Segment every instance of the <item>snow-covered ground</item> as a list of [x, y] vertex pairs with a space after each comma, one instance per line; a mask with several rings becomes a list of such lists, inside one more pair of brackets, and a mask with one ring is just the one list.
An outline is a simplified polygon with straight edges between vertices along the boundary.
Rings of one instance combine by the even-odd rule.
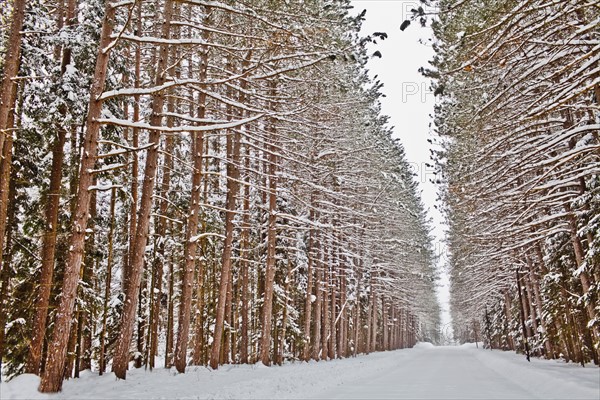
[[178, 374], [172, 370], [156, 369], [152, 372], [141, 370], [131, 370], [126, 381], [117, 381], [112, 373], [100, 377], [89, 372], [79, 379], [65, 382], [63, 392], [55, 395], [43, 395], [37, 392], [38, 378], [32, 375], [23, 375], [0, 385], [0, 399], [201, 399], [210, 398], [243, 399], [327, 398], [362, 399], [374, 398], [451, 399], [600, 399], [600, 368], [591, 366], [587, 368], [561, 362], [534, 359], [528, 364], [523, 356], [512, 353], [477, 349], [472, 345], [452, 347], [434, 347], [428, 344], [418, 344], [416, 348], [368, 355], [346, 360], [288, 364], [282, 367], [246, 366], [223, 366], [217, 372], [201, 367], [190, 367], [185, 374]]

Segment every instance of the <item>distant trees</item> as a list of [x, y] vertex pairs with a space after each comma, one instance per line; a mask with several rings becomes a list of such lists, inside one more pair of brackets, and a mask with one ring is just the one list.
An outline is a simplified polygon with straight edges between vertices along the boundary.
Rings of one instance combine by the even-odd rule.
[[466, 326], [480, 326], [490, 346], [523, 350], [525, 340], [535, 354], [582, 363], [592, 360], [598, 364], [600, 338], [598, 285], [600, 276], [598, 257], [599, 145], [599, 121], [600, 77], [598, 73], [598, 5], [567, 0], [559, 3], [532, 1], [439, 2], [440, 15], [433, 25], [437, 40], [433, 76], [439, 75], [438, 86], [444, 88], [444, 95], [436, 110], [436, 124], [440, 139], [439, 165], [445, 178], [445, 195], [450, 227], [449, 235], [452, 273], [452, 308], [456, 332], [467, 332]]
[[[434, 294], [436, 275], [428, 223], [401, 146], [390, 137], [392, 133], [380, 111], [378, 87], [365, 75], [366, 39], [357, 36], [362, 16], [352, 17], [348, 2], [227, 2], [170, 0], [153, 2], [137, 1], [120, 2], [72, 1], [48, 9], [36, 2], [29, 5], [32, 18], [24, 20], [21, 65], [12, 108], [14, 147], [10, 179], [1, 181], [8, 189], [5, 243], [0, 295], [6, 338], [0, 347], [7, 377], [26, 371], [42, 375], [40, 391], [59, 391], [64, 378], [76, 377], [82, 369], [111, 370], [123, 380], [129, 367], [154, 366], [158, 354], [183, 374], [188, 364], [218, 366], [227, 363], [282, 363], [287, 360], [349, 357], [358, 353], [412, 346], [419, 337], [434, 337], [439, 311]], [[6, 141], [3, 163], [11, 162], [7, 148]]]

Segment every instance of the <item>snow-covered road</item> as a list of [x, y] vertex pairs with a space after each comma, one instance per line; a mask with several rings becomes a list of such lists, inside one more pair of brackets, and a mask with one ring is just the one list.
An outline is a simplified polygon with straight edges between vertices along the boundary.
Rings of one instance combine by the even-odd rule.
[[325, 398], [361, 399], [378, 398], [401, 399], [518, 399], [587, 398], [600, 399], [600, 369], [592, 367], [585, 370], [578, 366], [538, 360], [534, 360], [529, 366], [524, 357], [511, 353], [493, 352], [466, 347], [437, 347], [415, 349], [399, 360], [397, 365], [381, 374], [365, 376], [359, 380], [342, 385], [319, 395]]
[[31, 375], [21, 376], [8, 383], [0, 383], [0, 399], [194, 399], [217, 398], [238, 399], [333, 398], [356, 399], [380, 399], [385, 398], [408, 399], [600, 399], [600, 368], [594, 367], [582, 368], [577, 365], [534, 359], [529, 363], [521, 356], [513, 353], [478, 349], [471, 345], [456, 347], [435, 347], [421, 343], [417, 348], [368, 355], [346, 360], [288, 364], [282, 367], [244, 366], [225, 366], [214, 372], [202, 367], [190, 367], [185, 374], [177, 374], [173, 371], [157, 369], [152, 372], [141, 370], [131, 370], [126, 381], [118, 381], [111, 373], [101, 377], [91, 373], [65, 383], [63, 392], [55, 395], [41, 395], [36, 390], [39, 379]]

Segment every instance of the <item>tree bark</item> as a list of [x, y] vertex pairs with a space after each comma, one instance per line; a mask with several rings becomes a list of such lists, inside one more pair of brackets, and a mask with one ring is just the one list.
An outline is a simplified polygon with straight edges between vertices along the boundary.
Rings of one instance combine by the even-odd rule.
[[321, 306], [323, 294], [322, 284], [323, 276], [323, 266], [316, 260], [320, 259], [318, 255], [319, 251], [318, 238], [315, 241], [315, 256], [314, 256], [316, 272], [314, 288], [315, 296], [314, 307], [314, 319], [312, 341], [312, 358], [317, 362], [319, 359], [321, 344], [321, 322], [322, 306]]
[[[269, 169], [269, 194], [268, 192], [269, 207], [267, 241], [267, 253], [265, 277], [265, 289], [262, 319], [261, 348], [261, 360], [264, 365], [271, 366], [271, 361], [270, 351], [271, 343], [272, 317], [274, 281], [276, 266], [275, 252], [276, 248], [276, 205], [277, 179], [276, 175], [277, 169], [277, 158], [275, 145], [276, 139], [276, 124], [274, 119], [270, 120], [270, 144], [268, 149]], [[270, 94], [275, 95], [274, 85]]]
[[[131, 164], [131, 203], [129, 213], [129, 220], [128, 235], [129, 241], [128, 246], [128, 250], [124, 257], [122, 272], [122, 289], [123, 293], [127, 293], [128, 280], [130, 276], [130, 268], [135, 239], [135, 234], [137, 223], [138, 191], [139, 160], [136, 150], [129, 155], [132, 157]], [[136, 89], [140, 87], [141, 79], [141, 43], [136, 46], [134, 57], [135, 58], [134, 75], [134, 86]], [[140, 96], [135, 94], [133, 105], [133, 121], [140, 121]], [[138, 4], [136, 15], [136, 30], [141, 33], [142, 27], [142, 7]], [[137, 149], [139, 145], [139, 130], [136, 126], [131, 129], [132, 135], [132, 146]], [[127, 104], [125, 101], [124, 109], [125, 113], [124, 118], [129, 118]], [[128, 80], [128, 74], [124, 77]]]
[[39, 287], [36, 303], [36, 308], [32, 328], [32, 337], [26, 369], [26, 373], [38, 374], [41, 362], [43, 342], [46, 330], [46, 324], [54, 267], [60, 195], [63, 162], [64, 156], [63, 150], [67, 132], [59, 126], [53, 149], [53, 155], [49, 189], [46, 202], [46, 224], [43, 236], [42, 253], [42, 262]]
[[[9, 115], [14, 106], [16, 99], [14, 96], [16, 84], [13, 79], [18, 75], [20, 64], [21, 40], [21, 33], [23, 25], [26, 4], [26, 0], [13, 0], [13, 12], [11, 18], [11, 22], [10, 29], [7, 41], [7, 46], [0, 90], [0, 149], [4, 148], [5, 137], [12, 134], [9, 124]], [[2, 248], [2, 241], [4, 236], [3, 229], [0, 232], [0, 248]], [[5, 221], [3, 219], [0, 223], [3, 225]]]
[[[167, 224], [166, 215], [168, 212], [168, 202], [167, 198], [170, 187], [171, 175], [171, 170], [173, 166], [173, 137], [169, 136], [166, 140], [164, 162], [163, 175], [161, 185], [161, 190], [162, 196], [159, 207], [159, 216], [157, 219], [155, 231], [156, 235], [156, 254], [153, 265], [149, 328], [148, 341], [148, 352], [147, 361], [150, 369], [155, 367], [155, 359], [158, 349], [158, 334], [161, 306], [163, 276], [165, 253], [166, 229]], [[175, 111], [171, 99], [169, 105], [170, 112]], [[168, 126], [172, 126], [172, 118], [169, 118]]]
[[[113, 371], [118, 379], [125, 379], [129, 358], [129, 348], [133, 333], [144, 262], [145, 249], [147, 244], [153, 193], [154, 189], [157, 170], [160, 138], [160, 129], [165, 95], [162, 91], [153, 95], [152, 106], [152, 112], [150, 118], [150, 125], [157, 128], [150, 131], [149, 136], [149, 141], [152, 145], [147, 152], [138, 221], [135, 233], [135, 240], [132, 252], [128, 283], [126, 289], [124, 305], [113, 363]], [[160, 86], [165, 83], [169, 49], [168, 44], [162, 44], [160, 48], [155, 85]], [[161, 36], [164, 40], [169, 38], [171, 21], [173, 10], [173, 0], [166, 0], [164, 7], [164, 20], [162, 26]]]
[[292, 270], [291, 266], [291, 261], [288, 257], [284, 293], [284, 306], [282, 318], [282, 323], [280, 344], [279, 349], [277, 352], [277, 364], [282, 366], [285, 352], [286, 337], [287, 321], [288, 317], [289, 291], [291, 280], [291, 276]]
[[172, 254], [168, 257], [169, 261], [168, 263], [169, 275], [168, 298], [167, 320], [166, 335], [165, 358], [165, 362], [164, 367], [169, 369], [172, 365], [174, 334], [173, 330], [174, 322], [174, 283], [175, 279], [174, 272], [174, 262]]
[[201, 132], [195, 132], [194, 137], [193, 155], [194, 161], [194, 170], [192, 180], [192, 192], [190, 200], [190, 213], [187, 219], [185, 248], [184, 253], [184, 271], [181, 292], [181, 300], [177, 341], [175, 352], [175, 366], [178, 372], [185, 373], [187, 348], [191, 313], [192, 287], [194, 279], [194, 273], [198, 238], [196, 238], [198, 228], [200, 207], [200, 192], [202, 176], [202, 162], [203, 136]]
[[108, 241], [107, 268], [105, 282], [105, 290], [103, 304], [102, 325], [100, 337], [99, 364], [99, 375], [102, 375], [106, 371], [105, 351], [105, 345], [107, 329], [108, 306], [110, 299], [112, 276], [113, 245], [114, 227], [116, 193], [116, 189], [114, 186], [111, 191], [109, 226]]
[[[304, 335], [303, 352], [302, 359], [305, 361], [310, 361], [310, 355], [311, 331], [310, 333], [312, 312], [313, 294], [313, 251], [313, 229], [309, 229], [309, 233], [307, 249], [307, 286], [306, 290], [303, 331]], [[312, 206], [309, 215], [310, 220], [314, 222], [314, 212]], [[313, 204], [313, 195], [311, 192], [311, 204]]]
[[75, 215], [69, 243], [69, 252], [65, 268], [61, 299], [56, 318], [53, 335], [48, 347], [48, 358], [39, 388], [40, 392], [55, 392], [60, 390], [62, 386], [63, 370], [66, 354], [79, 277], [79, 269], [83, 258], [85, 237], [85, 233], [89, 216], [90, 193], [88, 189], [93, 179], [93, 169], [96, 159], [100, 126], [97, 120], [101, 116], [102, 102], [99, 98], [104, 88], [110, 51], [107, 47], [111, 41], [112, 27], [116, 9], [107, 3], [103, 21], [99, 48], [93, 82], [90, 93], [90, 102], [87, 115], [84, 149], [82, 156]]
[[[12, 235], [14, 230], [15, 208], [15, 204], [14, 200], [16, 196], [14, 170], [10, 177], [4, 174], [7, 170], [4, 164], [12, 162], [12, 148], [13, 142], [12, 135], [9, 135], [4, 143], [3, 158], [0, 158], [0, 177], [7, 182], [9, 182], [7, 198], [10, 205], [7, 210], [7, 225], [9, 228], [6, 232], [6, 237], [5, 248], [0, 250], [6, 254], [3, 260], [5, 268], [0, 269], [0, 327], [4, 327], [6, 322], [7, 312], [5, 312], [6, 308], [6, 303], [8, 296], [11, 273], [10, 266], [12, 262]], [[4, 354], [6, 329], [0, 329], [0, 369], [1, 367]], [[11, 117], [9, 117], [10, 126], [13, 124]]]
[[[187, 347], [188, 347], [191, 313], [192, 289], [196, 257], [198, 237], [196, 238], [199, 220], [204, 146], [204, 138], [202, 132], [195, 132], [193, 139], [193, 161], [192, 188], [190, 200], [190, 213], [187, 218], [186, 231], [186, 240], [184, 252], [184, 271], [182, 284], [180, 313], [177, 343], [175, 353], [175, 365], [179, 373], [185, 373]], [[208, 49], [204, 48], [201, 55], [200, 80], [204, 82], [207, 78]], [[198, 103], [198, 118], [206, 118], [206, 93], [200, 93]], [[204, 42], [209, 40], [209, 30], [203, 30], [202, 35]], [[210, 14], [210, 8], [206, 9], [206, 14]], [[208, 24], [207, 17], [204, 22]]]
[[248, 351], [249, 343], [249, 286], [249, 255], [250, 215], [250, 183], [249, 179], [250, 159], [250, 149], [246, 145], [245, 160], [245, 170], [243, 198], [243, 217], [241, 233], [240, 255], [241, 259], [241, 285], [240, 289], [241, 293], [241, 330], [240, 359], [240, 363], [249, 363], [249, 357]]
[[[12, 130], [14, 119], [10, 115], [16, 101], [17, 85], [13, 79], [18, 75], [20, 63], [21, 37], [21, 32], [23, 25], [26, 2], [25, 0], [14, 0], [13, 5], [13, 11], [5, 56], [2, 79], [0, 86], [0, 157], [10, 160], [12, 157]], [[0, 274], [2, 271], [2, 261], [7, 218], [9, 182], [11, 162], [4, 162], [0, 177], [4, 178], [0, 182]], [[5, 142], [11, 142], [10, 146], [5, 146]], [[8, 140], [5, 139], [10, 136]]]

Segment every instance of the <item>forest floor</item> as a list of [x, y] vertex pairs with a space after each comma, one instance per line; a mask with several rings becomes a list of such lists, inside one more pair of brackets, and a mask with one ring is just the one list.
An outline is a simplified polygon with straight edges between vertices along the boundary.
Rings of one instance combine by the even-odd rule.
[[0, 399], [7, 399], [252, 399], [321, 398], [366, 399], [370, 398], [427, 399], [600, 399], [600, 368], [592, 366], [584, 367], [563, 362], [534, 359], [529, 364], [522, 355], [506, 352], [477, 349], [472, 345], [448, 347], [436, 347], [421, 342], [415, 348], [374, 354], [348, 359], [325, 362], [289, 363], [281, 367], [265, 367], [261, 365], [226, 365], [215, 372], [203, 367], [189, 367], [185, 374], [177, 374], [174, 370], [156, 369], [152, 372], [142, 369], [129, 371], [126, 381], [117, 381], [112, 373], [101, 376], [88, 372], [80, 378], [64, 382], [63, 392], [52, 395], [43, 395], [36, 391], [40, 379], [33, 375], [22, 375], [7, 383], [0, 383]]

